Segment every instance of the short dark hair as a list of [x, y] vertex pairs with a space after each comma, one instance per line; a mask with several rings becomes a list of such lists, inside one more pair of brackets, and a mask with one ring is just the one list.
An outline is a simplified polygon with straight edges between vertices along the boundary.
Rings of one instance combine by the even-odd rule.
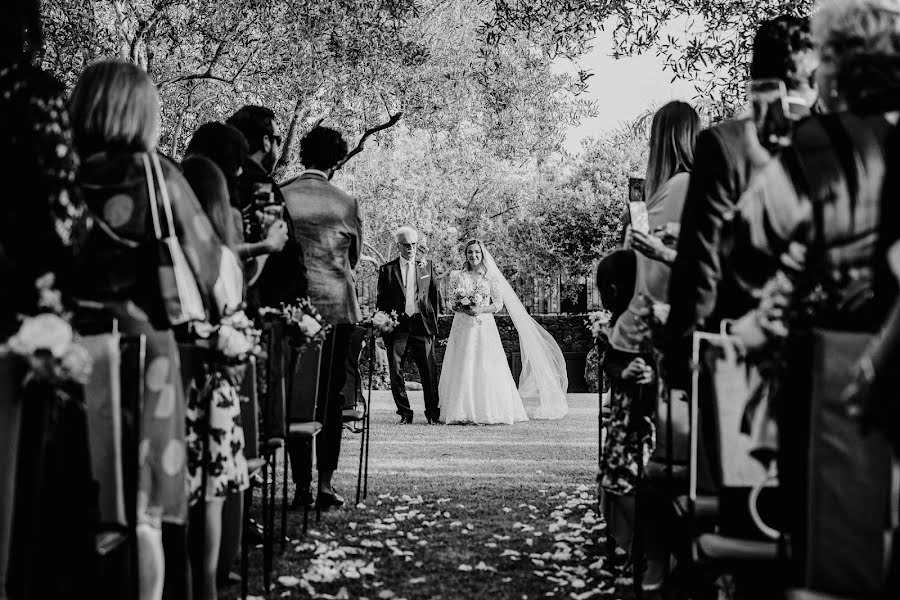
[[227, 119], [226, 123], [238, 129], [245, 137], [248, 143], [250, 154], [264, 150], [263, 141], [264, 136], [274, 136], [274, 128], [275, 114], [270, 108], [254, 105], [245, 105]]
[[752, 79], [766, 79], [771, 78], [783, 80], [788, 90], [796, 90], [813, 85], [815, 74], [815, 51], [808, 18], [789, 15], [782, 15], [775, 18], [763, 21], [757, 30], [754, 40], [750, 74]]
[[302, 164], [308, 168], [315, 168], [323, 170], [331, 169], [348, 155], [348, 146], [341, 133], [334, 129], [326, 127], [319, 126], [312, 129], [302, 140], [300, 144], [300, 156]]
[[630, 249], [619, 249], [610, 253], [599, 262], [596, 271], [596, 285], [598, 289], [603, 307], [611, 312], [614, 319], [626, 311], [631, 301], [635, 285], [636, 273], [636, 256], [634, 251]]

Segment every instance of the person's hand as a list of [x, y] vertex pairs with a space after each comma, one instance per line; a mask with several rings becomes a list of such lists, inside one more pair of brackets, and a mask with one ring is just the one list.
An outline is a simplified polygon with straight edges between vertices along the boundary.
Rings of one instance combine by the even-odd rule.
[[760, 325], [769, 337], [784, 338], [789, 334], [785, 322], [787, 311], [789, 307], [794, 287], [792, 281], [780, 270], [775, 276], [766, 283], [761, 292], [758, 314]]
[[474, 317], [478, 315], [478, 312], [474, 309], [470, 307], [465, 307], [463, 310], [464, 313], [470, 316]]
[[753, 310], [732, 322], [729, 333], [732, 336], [738, 339], [743, 349], [750, 352], [756, 351], [766, 346], [769, 340], [761, 324], [758, 311]]
[[257, 221], [260, 225], [260, 228], [264, 231], [277, 221], [280, 219], [278, 217], [266, 211], [256, 210], [255, 214]]
[[286, 223], [282, 220], [277, 220], [269, 226], [266, 235], [266, 239], [265, 241], [271, 253], [276, 253], [282, 251], [288, 240], [288, 231]]
[[383, 339], [384, 338], [379, 337], [377, 338], [376, 339], [376, 346], [381, 349], [386, 349], [385, 343]]
[[624, 369], [621, 376], [623, 380], [637, 384], [642, 385], [651, 383], [653, 378], [653, 369], [647, 365], [643, 358], [636, 358]]
[[665, 246], [662, 240], [654, 235], [647, 234], [640, 231], [634, 231], [630, 233], [632, 237], [631, 243], [633, 248], [650, 259], [660, 262], [666, 263], [671, 262], [674, 258], [675, 251]]

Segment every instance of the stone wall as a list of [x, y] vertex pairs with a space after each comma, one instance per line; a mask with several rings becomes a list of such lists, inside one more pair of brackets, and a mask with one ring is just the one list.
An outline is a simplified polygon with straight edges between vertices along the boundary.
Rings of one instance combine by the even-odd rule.
[[[593, 346], [593, 341], [590, 331], [585, 327], [585, 315], [535, 315], [535, 320], [552, 335], [559, 345], [566, 359], [569, 381], [569, 391], [574, 392], [588, 391], [584, 376], [585, 359]], [[519, 377], [520, 368], [518, 335], [510, 317], [505, 315], [495, 316], [501, 339], [515, 379]], [[439, 324], [442, 339], [449, 335], [453, 316], [441, 316]], [[409, 359], [405, 371], [408, 381], [419, 381], [418, 372]], [[442, 364], [445, 346], [439, 343], [436, 349], [436, 357], [439, 369]]]

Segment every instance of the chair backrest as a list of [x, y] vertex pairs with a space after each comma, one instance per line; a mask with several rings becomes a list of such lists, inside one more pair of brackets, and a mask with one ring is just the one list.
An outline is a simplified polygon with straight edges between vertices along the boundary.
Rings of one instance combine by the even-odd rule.
[[125, 567], [128, 571], [122, 579], [130, 584], [127, 595], [119, 596], [125, 599], [139, 599], [139, 572], [136, 527], [138, 518], [137, 503], [139, 480], [140, 443], [142, 438], [142, 415], [144, 399], [145, 374], [147, 351], [146, 336], [122, 336], [119, 341], [120, 351], [121, 426], [122, 472], [125, 512], [129, 538], [128, 559]]
[[886, 574], [885, 564], [889, 553], [887, 546], [891, 513], [892, 455], [888, 442], [878, 434], [864, 435], [856, 421], [848, 416], [842, 394], [850, 379], [852, 367], [871, 339], [871, 335], [863, 333], [812, 330], [807, 347], [796, 350], [810, 354], [810, 367], [806, 393], [809, 398], [809, 409], [806, 415], [809, 435], [804, 447], [795, 448], [805, 462], [802, 469], [805, 488], [800, 495], [805, 505], [801, 513], [806, 520], [798, 522], [793, 547], [803, 570], [803, 585], [815, 591], [858, 597], [882, 597]]
[[246, 367], [246, 371], [239, 387], [238, 392], [240, 399], [241, 419], [244, 437], [244, 453], [247, 460], [259, 457], [259, 409], [257, 387], [257, 357], [251, 356]]
[[302, 350], [291, 349], [293, 367], [291, 373], [288, 398], [287, 423], [301, 423], [315, 421], [318, 394], [320, 366], [322, 358], [322, 345], [314, 344], [305, 346]]
[[282, 318], [265, 318], [263, 324], [266, 343], [266, 360], [265, 389], [259, 393], [259, 410], [262, 416], [261, 429], [259, 433], [261, 439], [282, 438], [286, 435], [286, 416], [288, 393], [293, 364], [293, 351], [287, 342], [287, 325]]
[[[757, 449], [757, 441], [742, 425], [758, 376], [735, 352], [734, 339], [718, 334], [696, 332], [693, 341], [693, 362], [695, 366], [689, 414], [690, 419], [690, 497], [695, 500], [700, 479], [701, 437], [706, 440], [705, 449], [711, 455], [708, 462], [711, 480], [703, 482], [703, 488], [716, 490], [719, 497], [719, 524], [722, 532], [732, 536], [747, 538], [766, 537], [753, 522], [748, 504], [751, 489], [767, 481], [768, 471], [751, 453]], [[763, 504], [773, 503], [775, 482], [767, 482], [771, 491], [763, 496]], [[766, 406], [759, 406], [756, 410], [765, 411]]]
[[361, 353], [364, 340], [368, 332], [366, 327], [355, 325], [349, 338], [349, 356], [358, 360], [348, 360], [345, 384], [341, 393], [344, 401], [344, 409], [351, 409], [357, 404], [363, 404], [361, 376], [359, 368], [359, 357]]

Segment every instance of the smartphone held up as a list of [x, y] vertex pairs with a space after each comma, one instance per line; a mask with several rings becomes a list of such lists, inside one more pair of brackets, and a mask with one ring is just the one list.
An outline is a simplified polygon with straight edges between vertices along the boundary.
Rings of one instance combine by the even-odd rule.
[[628, 205], [631, 227], [633, 231], [639, 231], [646, 234], [650, 233], [649, 217], [644, 195], [644, 178], [631, 177], [629, 180], [629, 190]]
[[760, 79], [751, 81], [748, 85], [748, 98], [751, 104], [755, 124], [759, 141], [769, 152], [775, 152], [790, 145], [792, 132], [792, 125], [789, 114], [786, 88], [784, 82], [778, 79]]

